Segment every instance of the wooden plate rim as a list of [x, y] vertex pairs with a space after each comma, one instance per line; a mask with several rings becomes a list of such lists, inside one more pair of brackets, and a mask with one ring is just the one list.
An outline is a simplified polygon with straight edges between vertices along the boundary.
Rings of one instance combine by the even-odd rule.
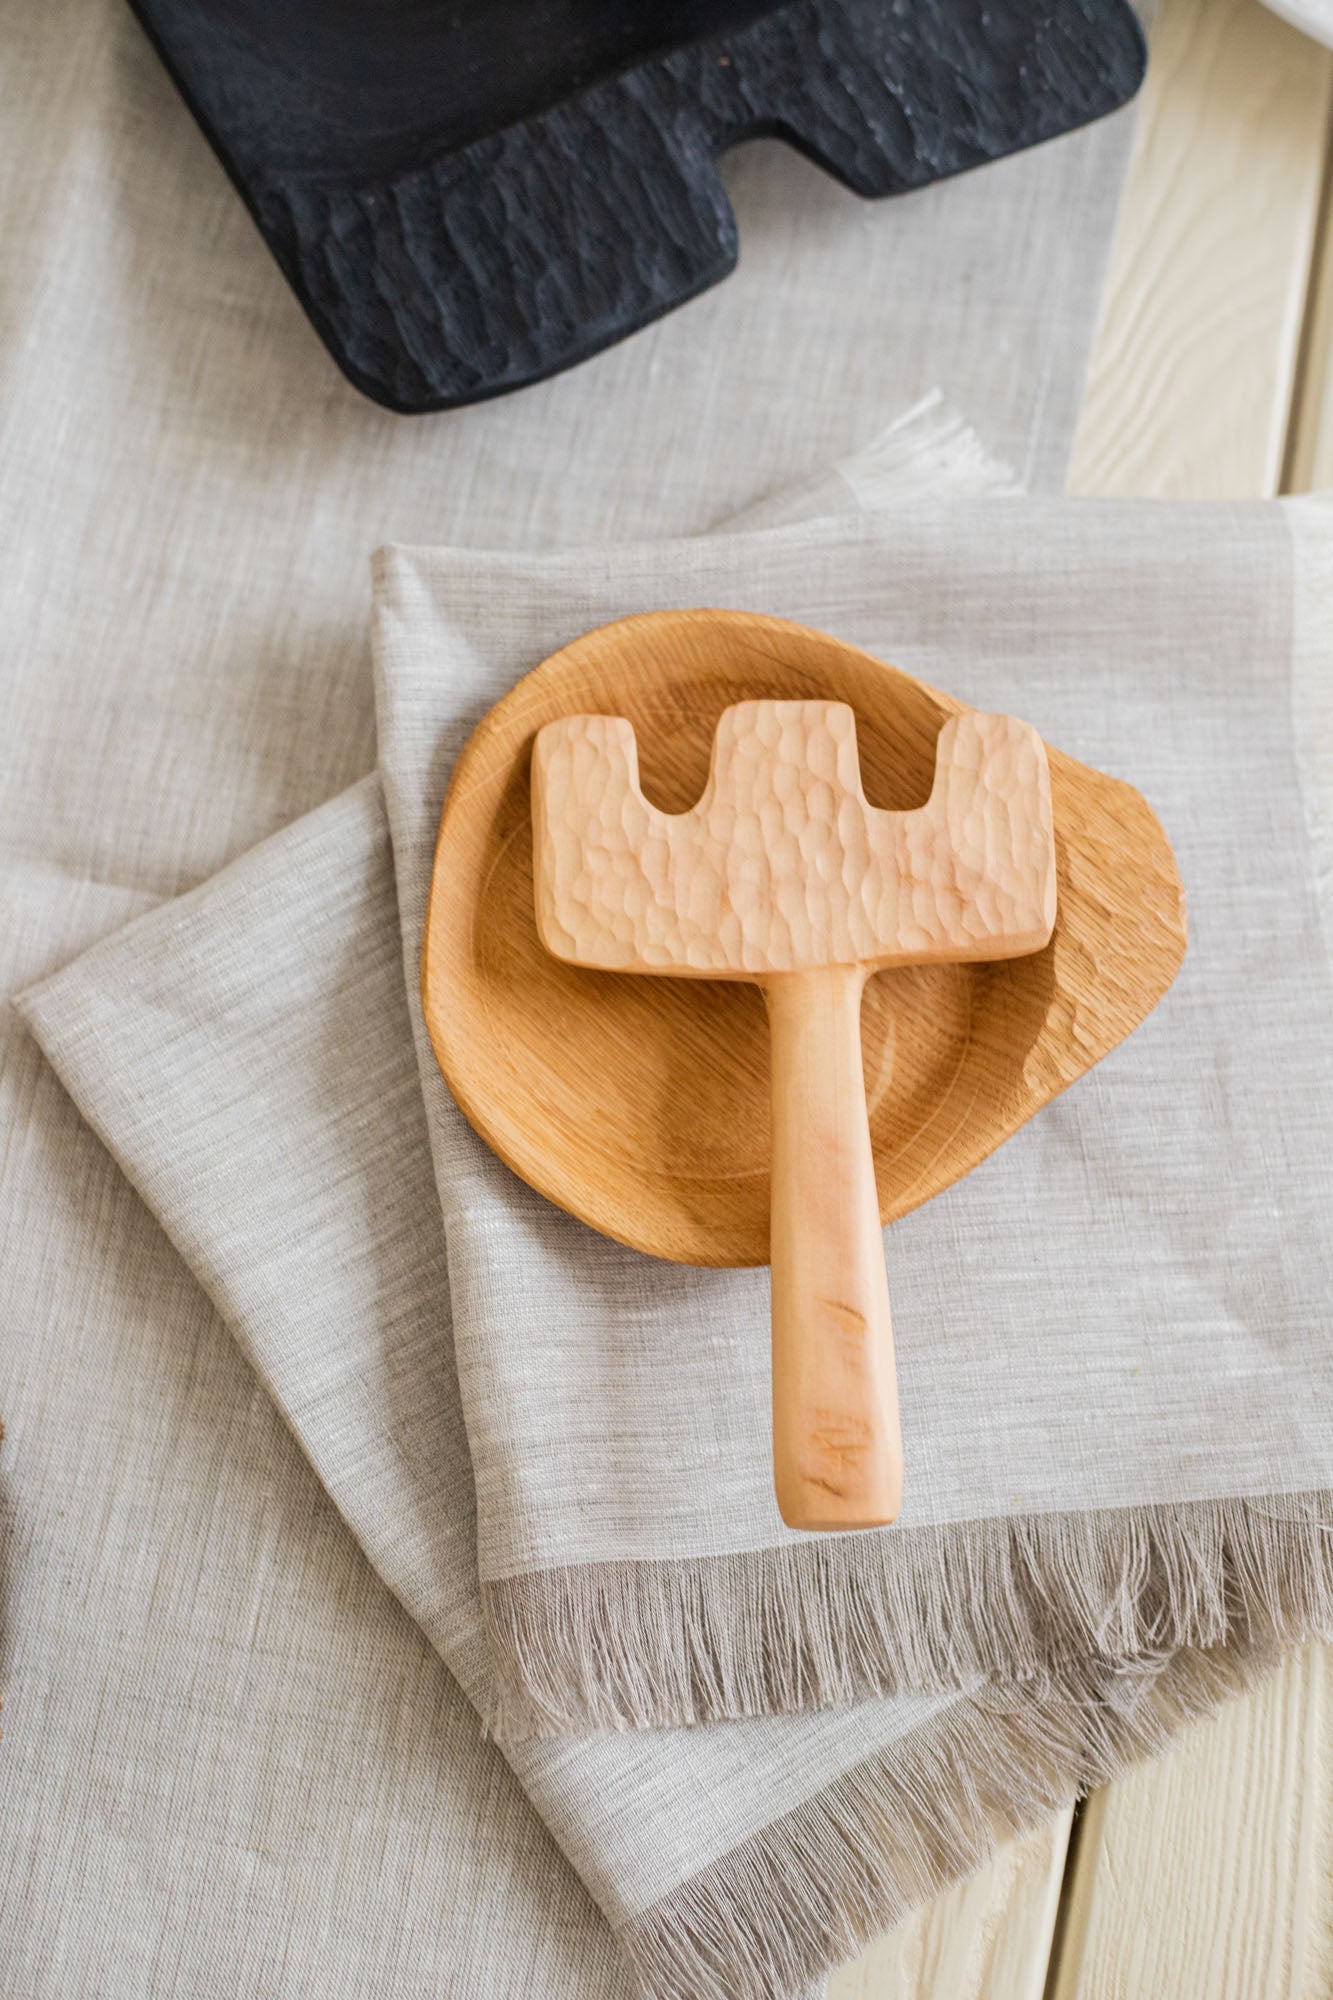
[[[478, 789], [495, 781], [495, 745], [504, 746], [500, 769], [506, 777], [515, 764], [511, 746], [515, 714], [540, 710], [551, 689], [579, 670], [580, 656], [600, 652], [626, 634], [715, 621], [771, 628], [776, 639], [785, 635], [823, 642], [883, 675], [886, 689], [907, 681], [940, 709], [942, 721], [970, 706], [836, 636], [788, 620], [726, 608], [696, 607], [637, 613], [590, 629], [554, 652], [526, 674], [487, 711], [458, 755], [446, 793], [435, 845], [420, 955], [420, 995], [427, 1033], [446, 1084], [469, 1124], [506, 1166], [535, 1191], [598, 1232], [627, 1247], [669, 1261], [716, 1267], [758, 1266], [767, 1258], [709, 1254], [705, 1238], [691, 1239], [688, 1255], [679, 1239], [626, 1227], [627, 1202], [609, 1199], [547, 1149], [525, 1145], [523, 1130], [512, 1118], [497, 1116], [487, 1094], [473, 1087], [465, 1051], [456, 1051], [448, 1006], [433, 1003], [434, 963], [443, 955], [442, 886], [448, 877], [442, 861], [458, 816]], [[1060, 768], [1091, 783], [1096, 790], [1121, 794], [1157, 831], [1179, 901], [1180, 918], [1177, 945], [1149, 1005], [1092, 1059], [1029, 1108], [954, 1178], [961, 1178], [1124, 1039], [1160, 1001], [1175, 979], [1186, 950], [1184, 893], [1174, 852], [1156, 815], [1137, 789], [1048, 745], [1053, 772]], [[920, 1203], [883, 1202], [882, 1218], [886, 1225]], [[568, 704], [550, 709], [552, 714], [578, 712]]]

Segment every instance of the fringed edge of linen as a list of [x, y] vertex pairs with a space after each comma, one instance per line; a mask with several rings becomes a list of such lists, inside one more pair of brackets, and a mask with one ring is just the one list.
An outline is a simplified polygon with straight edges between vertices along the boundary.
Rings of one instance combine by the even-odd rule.
[[898, 503], [915, 504], [935, 499], [1018, 496], [1024, 490], [1012, 468], [985, 445], [978, 434], [947, 402], [938, 386], [887, 425], [865, 445], [799, 486], [787, 487], [728, 516], [719, 526], [725, 532], [769, 528], [853, 511], [870, 512]]
[[1111, 1699], [1095, 1669], [960, 1702], [838, 1779], [704, 1869], [617, 1932], [638, 1991], [650, 2000], [786, 2000], [992, 1856], [997, 1842], [1023, 1832], [1083, 1793], [1166, 1748], [1180, 1728], [1251, 1684], [1273, 1665], [1272, 1654], [1241, 1649], [1224, 1653], [1186, 1651]]
[[957, 1691], [984, 1677], [1012, 1684], [1088, 1659], [1113, 1660], [1227, 1644], [1286, 1644], [1333, 1633], [1333, 1493], [1281, 1498], [1220, 1500], [1136, 1509], [1017, 1517], [845, 1537], [719, 1557], [577, 1566], [486, 1582], [481, 1592], [496, 1694], [485, 1725], [499, 1741], [693, 1724], [833, 1707], [878, 1696]]

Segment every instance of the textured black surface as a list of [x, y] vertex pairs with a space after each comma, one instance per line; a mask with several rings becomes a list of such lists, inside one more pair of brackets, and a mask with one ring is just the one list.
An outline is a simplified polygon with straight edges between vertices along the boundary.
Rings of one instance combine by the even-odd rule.
[[676, 0], [650, 9], [621, 0], [231, 0], [132, 0], [334, 359], [368, 396], [403, 412], [454, 407], [530, 383], [583, 359], [718, 281], [736, 262], [736, 223], [713, 162], [727, 147], [755, 135], [781, 136], [866, 197], [906, 191], [1042, 141], [1119, 107], [1139, 85], [1146, 52], [1129, 0], [787, 0]]

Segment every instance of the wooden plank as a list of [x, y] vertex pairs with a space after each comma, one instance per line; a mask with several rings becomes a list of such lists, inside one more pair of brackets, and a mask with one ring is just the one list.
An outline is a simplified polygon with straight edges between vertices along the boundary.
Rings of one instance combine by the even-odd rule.
[[830, 1980], [827, 2000], [1041, 2000], [1064, 1867], [1070, 1817], [1068, 1812], [1024, 1838], [1006, 1843], [988, 1867], [918, 1913]]
[[1319, 209], [1333, 58], [1252, 0], [1163, 0], [1138, 123], [1134, 157], [1113, 251], [1107, 297], [1071, 468], [1071, 490], [1089, 493], [1168, 497], [1242, 497], [1275, 491], [1283, 463], [1288, 408], [1297, 361], [1309, 259]]
[[1333, 1661], [1328, 1648], [1310, 1647], [1289, 1655], [1268, 1685], [1194, 1730], [1172, 1754], [1143, 1768], [1105, 1794], [1095, 1886], [1087, 1912], [1077, 1981], [1054, 1989], [1061, 2000], [1322, 2000], [1333, 1990]]

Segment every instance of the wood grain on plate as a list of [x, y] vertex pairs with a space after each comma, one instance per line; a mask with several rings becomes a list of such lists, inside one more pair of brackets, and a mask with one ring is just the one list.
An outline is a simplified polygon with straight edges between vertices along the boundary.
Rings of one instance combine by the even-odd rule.
[[[763, 1264], [769, 1254], [769, 1049], [762, 999], [751, 986], [669, 979], [628, 979], [566, 965], [543, 950], [535, 922], [529, 768], [534, 733], [547, 721], [585, 711], [625, 716], [636, 730], [645, 792], [664, 811], [685, 812], [702, 794], [719, 714], [738, 700], [822, 698], [846, 702], [855, 712], [866, 794], [873, 805], [903, 811], [929, 796], [940, 727], [964, 705], [841, 641], [778, 620], [755, 622], [727, 611], [651, 613], [587, 634], [528, 674], [485, 718], [459, 758], [443, 813], [422, 955], [423, 1007], [437, 1057], [461, 1109], [497, 1153], [534, 1188], [610, 1237], [675, 1261], [717, 1265]], [[871, 979], [862, 1010], [863, 1050], [881, 1219], [891, 1221], [952, 1183], [1129, 1033], [1167, 989], [1185, 950], [1184, 898], [1171, 850], [1151, 809], [1135, 790], [1050, 750], [1060, 918], [1046, 951], [1002, 964], [914, 966]]]

